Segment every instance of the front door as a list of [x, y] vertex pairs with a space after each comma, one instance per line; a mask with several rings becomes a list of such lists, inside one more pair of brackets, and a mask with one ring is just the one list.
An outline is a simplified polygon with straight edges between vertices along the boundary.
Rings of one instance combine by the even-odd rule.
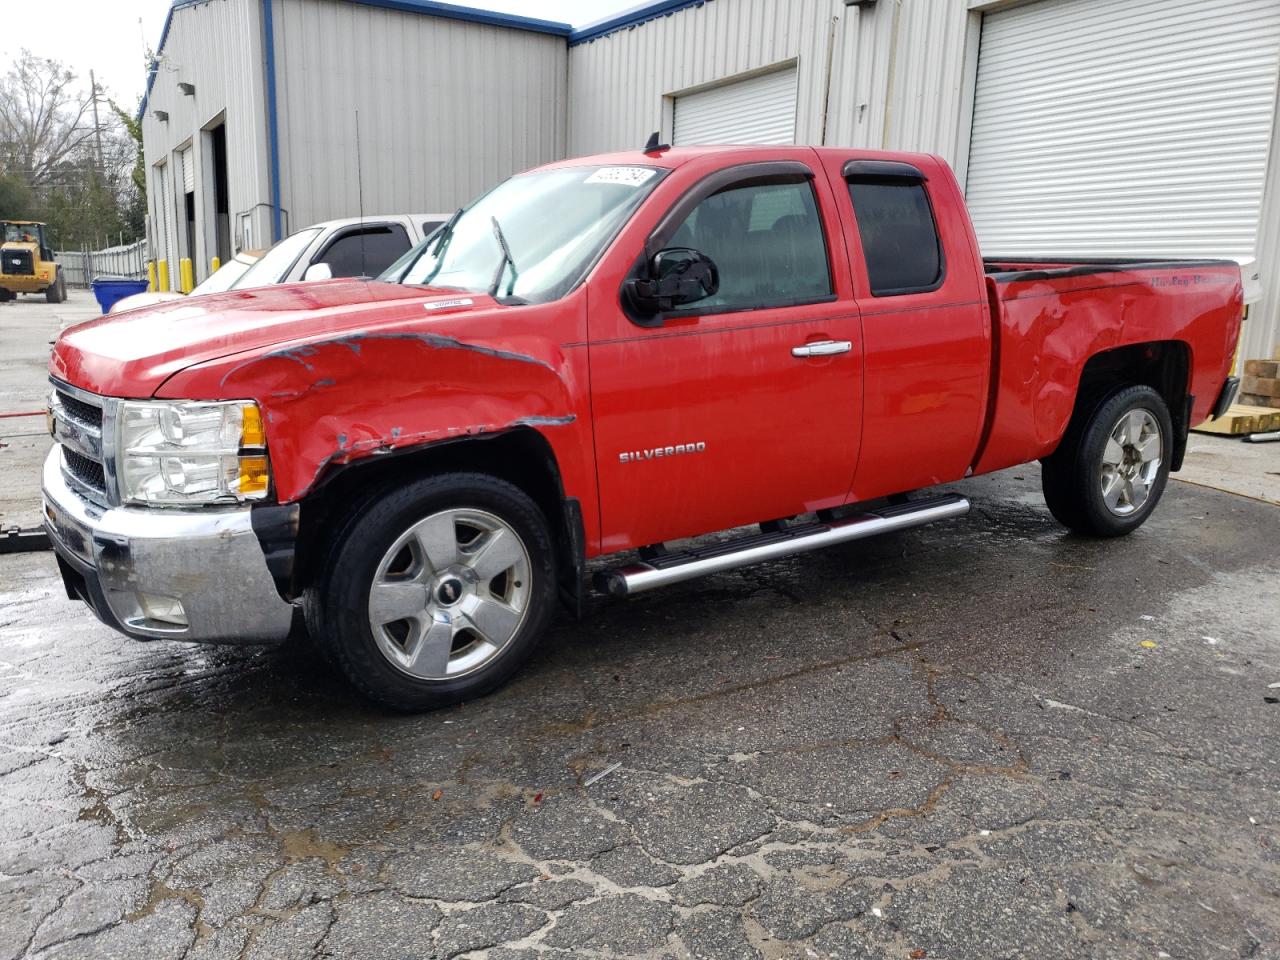
[[824, 179], [816, 180], [801, 163], [749, 164], [705, 179], [673, 207], [655, 234], [661, 248], [693, 248], [713, 259], [721, 281], [714, 296], [658, 318], [631, 316], [615, 290], [592, 290], [589, 313], [592, 398], [604, 553], [811, 511], [843, 502], [855, 467], [859, 447], [862, 357], [857, 309], [852, 296], [833, 197]]

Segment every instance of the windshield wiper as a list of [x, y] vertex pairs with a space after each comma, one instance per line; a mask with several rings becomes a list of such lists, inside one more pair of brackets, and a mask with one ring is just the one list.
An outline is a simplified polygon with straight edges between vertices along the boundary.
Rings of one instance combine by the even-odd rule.
[[[442, 269], [444, 262], [443, 255], [452, 239], [453, 230], [466, 209], [461, 206], [440, 229], [437, 234], [430, 255], [436, 258], [436, 262], [434, 268], [423, 280], [421, 285], [429, 286]], [[401, 282], [417, 262], [415, 259], [415, 263], [408, 266], [402, 275]], [[427, 254], [427, 250], [425, 249], [418, 259]]]
[[433, 255], [438, 256], [446, 242], [447, 239], [451, 237], [453, 230], [463, 213], [465, 208], [460, 207], [445, 223], [439, 232], [434, 247]]
[[503, 257], [498, 266], [488, 292], [491, 297], [497, 298], [498, 292], [505, 269], [509, 266], [511, 273], [511, 279], [507, 286], [507, 296], [510, 296], [519, 275], [510, 251], [509, 246], [496, 217], [491, 217], [494, 234], [502, 251]]

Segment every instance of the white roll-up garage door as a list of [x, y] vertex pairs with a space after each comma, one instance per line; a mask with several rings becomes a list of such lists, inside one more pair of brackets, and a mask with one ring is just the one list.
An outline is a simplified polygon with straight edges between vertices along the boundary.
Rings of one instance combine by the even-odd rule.
[[194, 193], [194, 159], [192, 149], [189, 147], [181, 151], [180, 156], [184, 193]]
[[1220, 256], [1253, 257], [1257, 237], [1280, 63], [1280, 0], [1125, 0], [1044, 0], [985, 15], [983, 22], [966, 193], [984, 255]]
[[673, 144], [678, 146], [701, 144], [792, 144], [795, 138], [797, 84], [795, 67], [785, 69], [677, 97], [674, 104]]

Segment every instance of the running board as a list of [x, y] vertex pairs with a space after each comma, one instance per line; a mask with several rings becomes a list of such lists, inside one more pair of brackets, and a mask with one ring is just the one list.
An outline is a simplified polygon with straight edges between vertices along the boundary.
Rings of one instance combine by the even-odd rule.
[[598, 572], [594, 578], [595, 589], [616, 597], [624, 597], [694, 578], [838, 544], [920, 526], [940, 520], [964, 516], [971, 506], [964, 497], [952, 494], [872, 510], [830, 523], [814, 522], [782, 530], [665, 554], [627, 566]]

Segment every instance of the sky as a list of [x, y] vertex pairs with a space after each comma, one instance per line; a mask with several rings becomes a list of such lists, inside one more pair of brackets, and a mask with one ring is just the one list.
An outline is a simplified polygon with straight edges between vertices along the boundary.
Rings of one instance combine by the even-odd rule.
[[[135, 107], [145, 87], [145, 49], [157, 46], [170, 0], [38, 0], [31, 2], [4, 0], [4, 26], [0, 33], [0, 72], [5, 72], [24, 46], [38, 56], [62, 60], [88, 87], [91, 68], [104, 93], [128, 109]], [[451, 0], [461, 5], [490, 9], [581, 26], [640, 5], [640, 0]]]

